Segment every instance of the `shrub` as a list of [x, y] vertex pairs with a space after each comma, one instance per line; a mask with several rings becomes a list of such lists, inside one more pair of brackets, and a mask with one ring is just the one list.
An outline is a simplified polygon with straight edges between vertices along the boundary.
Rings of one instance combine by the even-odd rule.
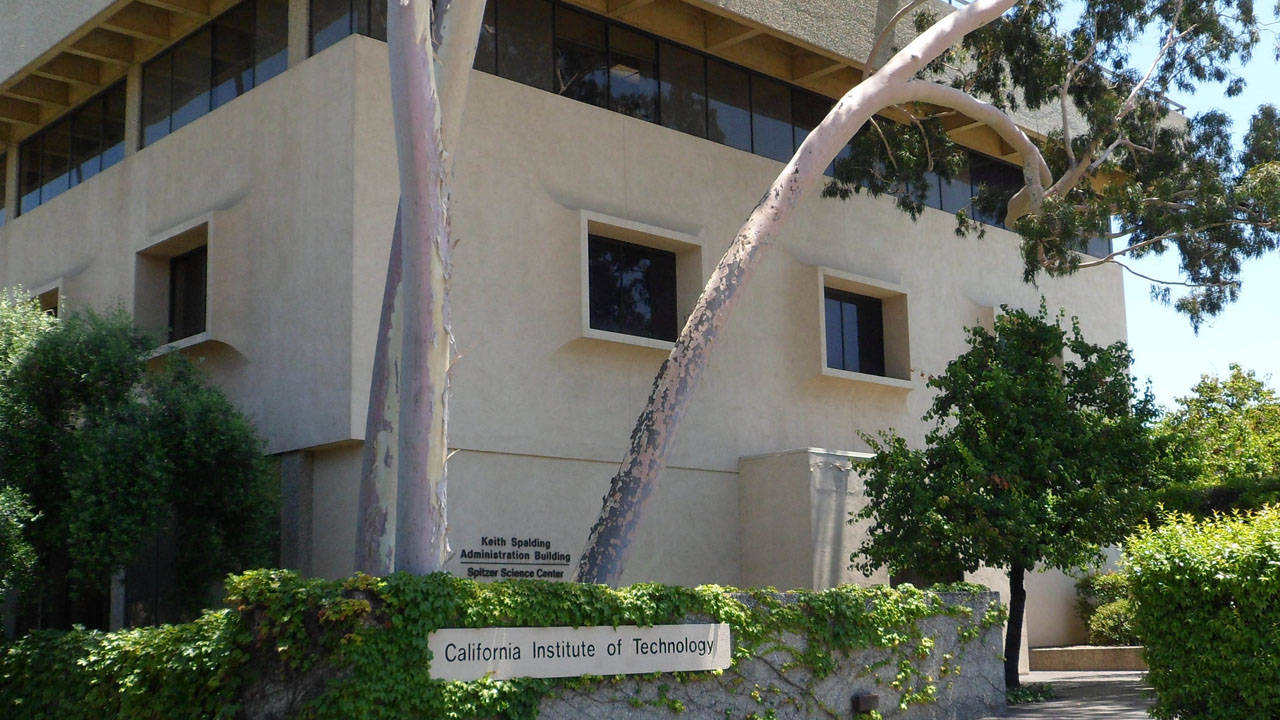
[[1077, 612], [1089, 629], [1089, 643], [1095, 645], [1132, 645], [1141, 643], [1132, 626], [1132, 606], [1127, 578], [1123, 573], [1107, 572], [1086, 575], [1076, 582], [1077, 600]]
[[1089, 620], [1089, 643], [1093, 645], [1136, 645], [1141, 643], [1133, 625], [1133, 604], [1126, 597], [1099, 606]]
[[1086, 624], [1100, 606], [1130, 597], [1127, 582], [1122, 574], [1114, 572], [1086, 574], [1075, 583], [1077, 598], [1076, 605], [1078, 614]]
[[36, 581], [23, 593], [21, 618], [25, 626], [68, 627], [73, 623], [103, 624], [112, 575], [143, 557], [145, 549], [162, 543], [172, 550], [163, 570], [162, 594], [148, 611], [192, 619], [208, 604], [208, 588], [227, 573], [270, 562], [275, 527], [278, 483], [252, 425], [192, 364], [176, 353], [152, 360], [153, 341], [121, 310], [73, 312], [55, 320], [10, 292], [0, 291], [0, 484], [20, 491], [31, 512], [13, 503], [0, 520], [10, 520], [5, 533], [20, 525], [19, 536], [37, 559]]
[[1135, 629], [1145, 641], [1150, 682], [1159, 696], [1152, 713], [1155, 718], [1190, 720], [1271, 720], [1280, 716], [1280, 566], [1280, 506], [1270, 506], [1253, 515], [1234, 514], [1203, 522], [1187, 516], [1172, 517], [1161, 527], [1144, 530], [1127, 542], [1125, 556], [1131, 590], [1137, 605], [1134, 620]]

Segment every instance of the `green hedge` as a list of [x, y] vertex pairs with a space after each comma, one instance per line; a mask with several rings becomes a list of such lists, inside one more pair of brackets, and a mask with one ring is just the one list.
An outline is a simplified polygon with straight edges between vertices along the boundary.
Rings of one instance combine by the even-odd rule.
[[1133, 611], [1127, 577], [1121, 573], [1106, 572], [1086, 575], [1076, 582], [1077, 601], [1076, 606], [1079, 615], [1089, 629], [1089, 643], [1093, 645], [1138, 645], [1140, 641], [1133, 627], [1132, 616]]
[[1176, 482], [1159, 491], [1156, 496], [1157, 502], [1165, 513], [1183, 513], [1206, 519], [1214, 515], [1236, 511], [1256, 511], [1270, 504], [1280, 504], [1280, 475], [1258, 479], [1253, 477], [1224, 477], [1218, 482], [1208, 485], [1195, 482]]
[[1280, 717], [1280, 506], [1273, 506], [1253, 515], [1235, 515], [1204, 521], [1175, 516], [1162, 526], [1142, 532], [1126, 543], [1125, 561], [1136, 606], [1135, 625], [1145, 643], [1150, 682], [1159, 697], [1152, 714], [1157, 718], [1188, 720], [1273, 720]]
[[[539, 700], [557, 687], [590, 680], [441, 682], [429, 679], [427, 635], [440, 627], [659, 624], [702, 618], [732, 624], [736, 661], [762, 651], [789, 652], [791, 665], [807, 669], [815, 681], [833, 672], [839, 654], [878, 648], [885, 659], [866, 672], [888, 667], [904, 702], [929, 702], [939, 681], [915, 669], [915, 662], [928, 655], [934, 640], [923, 635], [921, 620], [938, 616], [959, 617], [958, 640], [967, 641], [1005, 620], [998, 604], [983, 617], [973, 617], [970, 608], [945, 602], [938, 594], [913, 588], [843, 587], [821, 592], [744, 593], [716, 586], [693, 588], [640, 584], [617, 590], [598, 585], [521, 581], [482, 584], [443, 574], [424, 576], [394, 575], [383, 580], [361, 575], [337, 582], [303, 579], [290, 572], [263, 570], [229, 578], [229, 600], [236, 609], [210, 612], [194, 623], [109, 633], [79, 630], [66, 633], [40, 632], [7, 645], [0, 654], [0, 716], [14, 720], [229, 718], [282, 688], [290, 692], [285, 715], [310, 718], [536, 718]], [[793, 649], [782, 639], [791, 633], [805, 640]], [[985, 592], [978, 586], [954, 586], [950, 591]], [[676, 674], [684, 682], [706, 673]]]

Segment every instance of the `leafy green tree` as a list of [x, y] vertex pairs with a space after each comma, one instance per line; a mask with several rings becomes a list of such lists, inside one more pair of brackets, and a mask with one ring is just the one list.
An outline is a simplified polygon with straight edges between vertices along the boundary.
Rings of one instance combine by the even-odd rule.
[[34, 550], [23, 535], [23, 529], [35, 518], [30, 505], [21, 492], [11, 487], [0, 486], [0, 598], [12, 591], [26, 587], [32, 579], [36, 560]]
[[1149, 491], [1162, 481], [1151, 469], [1158, 452], [1147, 426], [1157, 414], [1149, 393], [1137, 394], [1129, 372], [1130, 354], [1123, 342], [1104, 347], [1085, 342], [1076, 323], [1067, 328], [1049, 320], [1043, 306], [1038, 315], [1011, 309], [996, 319], [994, 333], [978, 328], [969, 329], [969, 350], [950, 362], [943, 373], [928, 382], [938, 392], [923, 420], [934, 423], [923, 449], [911, 449], [902, 437], [883, 432], [878, 438], [863, 436], [877, 454], [864, 466], [868, 506], [854, 518], [872, 520], [867, 539], [852, 559], [864, 573], [885, 565], [894, 573], [924, 569], [947, 576], [974, 570], [983, 565], [1007, 569], [1010, 583], [1010, 616], [1005, 649], [1007, 685], [1016, 686], [1027, 571], [1041, 565], [1065, 570], [1098, 560], [1102, 546], [1119, 541], [1149, 505]]
[[100, 624], [112, 575], [137, 560], [145, 544], [162, 542], [173, 559], [173, 585], [165, 599], [187, 612], [200, 605], [210, 584], [226, 573], [269, 561], [276, 505], [274, 479], [252, 427], [216, 389], [206, 385], [194, 367], [177, 353], [151, 361], [153, 342], [120, 311], [74, 313], [59, 321], [28, 317], [39, 309], [8, 300], [3, 317], [29, 316], [5, 322], [0, 331], [16, 329], [29, 334], [22, 340], [0, 336], [0, 348], [17, 347], [0, 373], [0, 483], [24, 493], [36, 515], [23, 532], [37, 556], [40, 582], [27, 596], [29, 624], [64, 627], [74, 621]]
[[1203, 374], [1188, 396], [1178, 399], [1176, 408], [1157, 424], [1158, 432], [1169, 436], [1186, 449], [1188, 469], [1194, 472], [1194, 480], [1200, 485], [1215, 485], [1226, 479], [1258, 480], [1280, 474], [1280, 396], [1252, 371], [1247, 371], [1232, 363], [1225, 378]]

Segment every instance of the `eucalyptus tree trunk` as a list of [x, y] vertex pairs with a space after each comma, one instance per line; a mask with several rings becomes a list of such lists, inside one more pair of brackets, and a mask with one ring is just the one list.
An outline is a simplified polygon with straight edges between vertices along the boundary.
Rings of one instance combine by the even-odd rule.
[[[582, 582], [617, 584], [622, 574], [627, 551], [644, 505], [668, 459], [677, 425], [698, 382], [714, 344], [741, 290], [807, 189], [814, 185], [841, 149], [874, 113], [890, 106], [917, 100], [926, 94], [943, 95], [936, 84], [912, 79], [926, 64], [974, 30], [994, 20], [1015, 4], [1017, 0], [978, 0], [938, 20], [878, 70], [849, 91], [809, 135], [751, 213], [713, 272], [669, 355], [660, 368], [647, 403], [632, 432], [629, 449], [603, 500], [603, 507], [581, 554], [576, 579]], [[1049, 174], [1037, 152], [1025, 162], [1040, 162], [1024, 174], [1038, 182]], [[996, 131], [1019, 136], [1027, 147], [1031, 143], [1010, 123]], [[943, 98], [953, 103], [981, 103], [967, 96]]]
[[447, 148], [457, 141], [485, 0], [392, 0], [388, 4], [388, 42], [400, 188], [400, 199], [384, 290], [371, 383], [358, 512], [356, 569], [381, 576], [395, 570], [423, 573], [440, 569], [448, 555], [446, 478], [448, 381], [453, 352], [447, 289], [450, 266], [446, 184], [453, 160]]

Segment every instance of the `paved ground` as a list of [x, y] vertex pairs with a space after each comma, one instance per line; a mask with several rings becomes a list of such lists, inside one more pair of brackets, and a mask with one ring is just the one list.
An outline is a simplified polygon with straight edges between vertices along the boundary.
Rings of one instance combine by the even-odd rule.
[[1146, 710], [1152, 701], [1141, 672], [1033, 672], [1022, 676], [1022, 683], [1047, 682], [1053, 686], [1058, 696], [1055, 700], [1025, 705], [1010, 706], [1008, 717], [1035, 720], [1147, 720]]

